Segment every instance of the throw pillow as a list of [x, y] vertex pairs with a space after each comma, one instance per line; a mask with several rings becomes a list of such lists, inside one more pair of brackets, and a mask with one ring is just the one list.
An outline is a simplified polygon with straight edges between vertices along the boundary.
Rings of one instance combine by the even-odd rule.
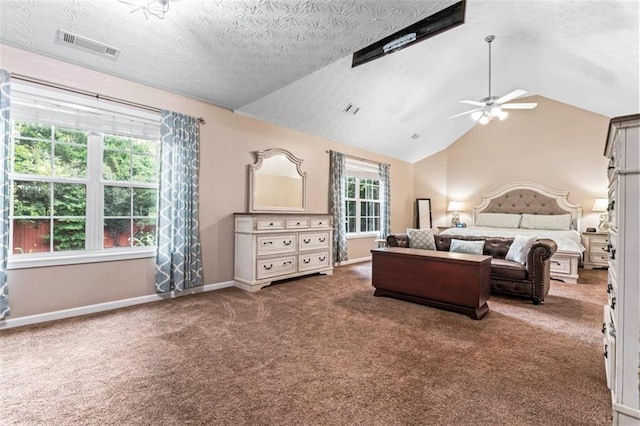
[[409, 247], [412, 248], [432, 250], [436, 250], [435, 241], [432, 229], [407, 229], [407, 233], [409, 238]]
[[468, 241], [464, 240], [452, 239], [451, 242], [449, 251], [452, 252], [472, 254], [478, 254], [482, 255], [484, 246], [484, 240], [476, 241]]
[[511, 228], [517, 228], [520, 226], [521, 216], [520, 214], [487, 213], [486, 213], [480, 213], [477, 218], [474, 224], [476, 226], [488, 227]]
[[525, 264], [530, 250], [533, 244], [537, 237], [520, 236], [516, 236], [507, 253], [505, 259], [517, 262], [524, 265]]
[[571, 229], [571, 223], [572, 221], [571, 214], [553, 215], [543, 215], [523, 214], [519, 228], [549, 230], [567, 230]]

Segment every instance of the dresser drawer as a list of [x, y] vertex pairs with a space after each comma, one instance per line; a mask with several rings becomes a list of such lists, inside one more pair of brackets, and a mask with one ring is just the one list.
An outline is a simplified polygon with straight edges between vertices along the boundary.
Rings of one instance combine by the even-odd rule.
[[259, 236], [257, 239], [257, 252], [258, 256], [269, 255], [283, 253], [287, 253], [296, 251], [297, 244], [296, 243], [296, 234], [290, 234], [274, 235], [270, 234], [270, 235]]
[[591, 242], [589, 249], [589, 261], [593, 263], [602, 264], [606, 265], [609, 257], [609, 254], [607, 250], [607, 243], [595, 243]]
[[267, 230], [271, 229], [275, 230], [284, 229], [285, 227], [285, 220], [282, 218], [272, 218], [268, 219], [257, 219], [257, 230]]
[[288, 257], [283, 257], [268, 259], [261, 259], [257, 261], [257, 278], [259, 279], [288, 274], [296, 271], [296, 256], [286, 256]]
[[567, 258], [557, 257], [559, 256], [552, 256], [550, 260], [550, 271], [560, 273], [571, 273], [571, 260]]
[[299, 251], [307, 250], [311, 250], [325, 248], [329, 247], [329, 232], [319, 232], [317, 233], [301, 233], [299, 236]]
[[618, 235], [616, 231], [610, 229], [609, 236], [608, 253], [609, 263], [611, 267], [617, 270], [618, 259], [618, 255], [619, 255], [617, 246], [618, 244]]
[[304, 255], [300, 255], [298, 260], [299, 264], [299, 270], [303, 271], [324, 268], [329, 266], [329, 252], [319, 252], [321, 253], [316, 253]]
[[311, 228], [325, 228], [330, 227], [330, 218], [328, 217], [323, 217], [321, 218], [311, 218]]
[[309, 228], [310, 226], [310, 219], [307, 217], [303, 218], [288, 218], [286, 221], [286, 225], [287, 229], [302, 229]]

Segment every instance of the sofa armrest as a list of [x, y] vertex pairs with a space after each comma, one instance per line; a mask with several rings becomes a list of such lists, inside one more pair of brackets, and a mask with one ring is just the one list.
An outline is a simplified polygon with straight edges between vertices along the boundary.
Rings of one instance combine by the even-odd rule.
[[534, 303], [538, 303], [544, 299], [548, 292], [550, 287], [550, 259], [557, 250], [557, 245], [553, 240], [547, 239], [537, 239], [532, 246], [527, 258], [527, 266], [528, 272], [533, 288], [533, 299]]
[[399, 247], [408, 248], [409, 246], [409, 239], [408, 234], [404, 233], [406, 234], [391, 234], [387, 237], [386, 242], [387, 240], [387, 246], [392, 247]]

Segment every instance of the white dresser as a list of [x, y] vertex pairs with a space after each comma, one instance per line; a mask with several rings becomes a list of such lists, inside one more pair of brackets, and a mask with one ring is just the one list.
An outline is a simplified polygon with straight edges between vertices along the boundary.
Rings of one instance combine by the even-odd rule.
[[234, 279], [236, 286], [248, 291], [257, 291], [275, 281], [319, 272], [329, 275], [333, 274], [332, 250], [333, 236], [331, 216], [327, 214], [287, 213], [235, 213], [235, 266]]
[[608, 302], [604, 307], [603, 334], [605, 365], [608, 386], [611, 389], [614, 425], [640, 425], [640, 394], [639, 390], [640, 354], [640, 189], [640, 114], [612, 119], [606, 141], [605, 156], [609, 158], [608, 176], [609, 180], [609, 245]]

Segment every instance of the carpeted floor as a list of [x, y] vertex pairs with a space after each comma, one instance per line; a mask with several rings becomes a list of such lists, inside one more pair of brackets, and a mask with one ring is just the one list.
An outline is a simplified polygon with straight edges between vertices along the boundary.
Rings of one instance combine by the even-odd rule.
[[600, 332], [606, 284], [606, 271], [582, 271], [579, 286], [554, 282], [545, 304], [537, 307], [521, 299], [492, 296], [488, 315], [479, 322], [465, 316], [393, 299], [373, 297], [369, 263], [337, 268], [333, 277], [315, 276], [271, 286], [253, 294], [232, 288], [80, 318], [0, 332], [0, 417], [2, 424], [111, 424], [115, 425], [250, 424], [354, 424], [381, 425], [404, 424], [453, 425], [610, 425], [610, 395], [606, 386]]

